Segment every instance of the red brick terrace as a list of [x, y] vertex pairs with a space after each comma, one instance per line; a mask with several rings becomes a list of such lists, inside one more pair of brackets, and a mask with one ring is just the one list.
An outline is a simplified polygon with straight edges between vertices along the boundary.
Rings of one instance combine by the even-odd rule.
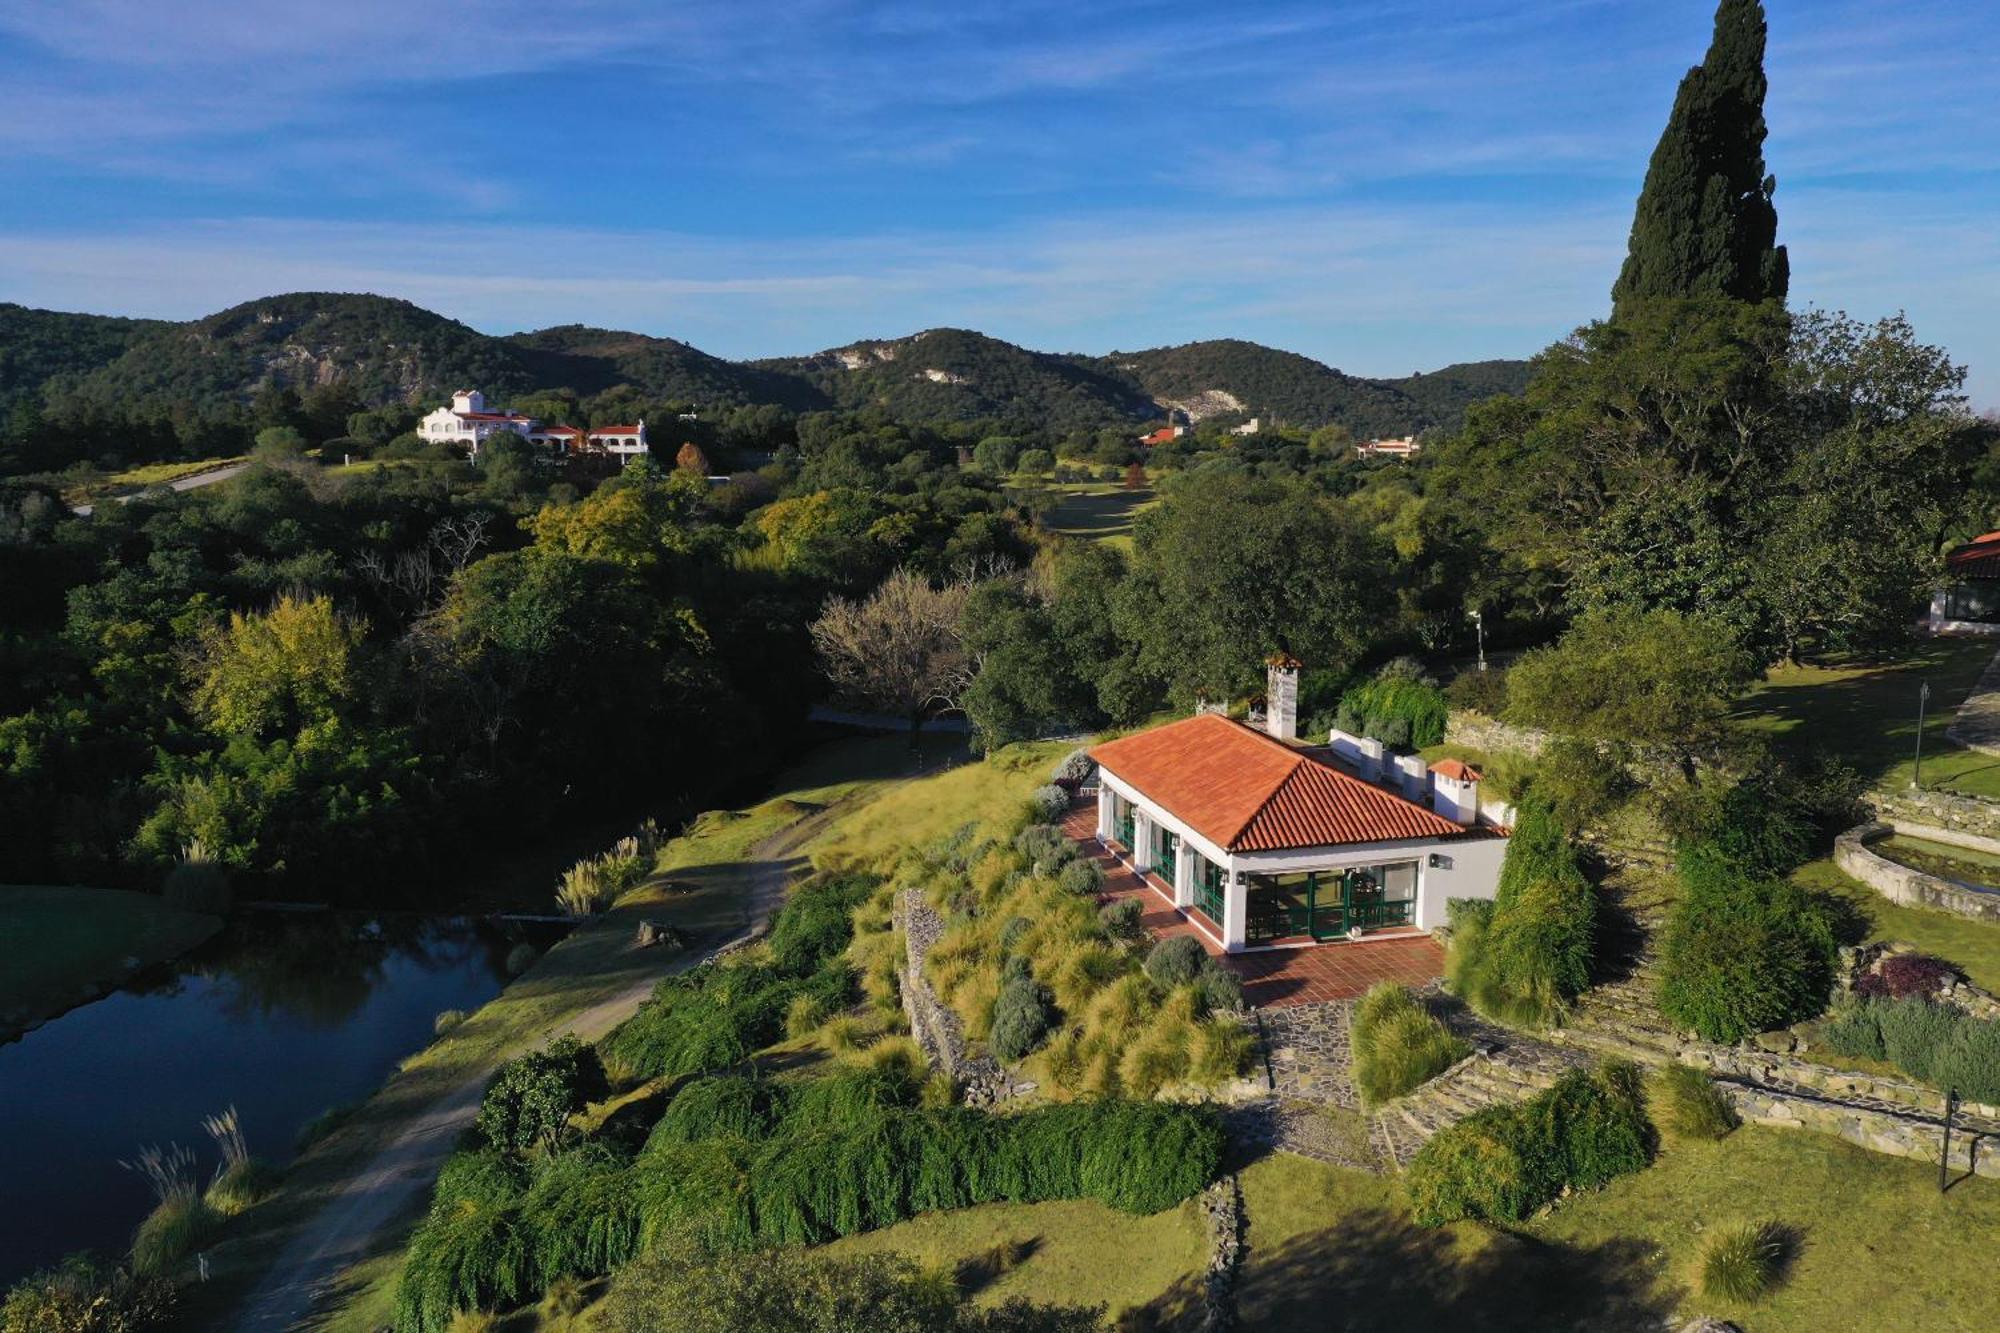
[[1219, 927], [1194, 912], [1174, 907], [1170, 886], [1155, 875], [1139, 876], [1115, 850], [1096, 839], [1094, 801], [1073, 804], [1063, 823], [1064, 830], [1103, 871], [1105, 883], [1101, 903], [1136, 897], [1145, 904], [1140, 922], [1154, 938], [1190, 934], [1242, 980], [1247, 1001], [1253, 1006], [1272, 1008], [1357, 997], [1378, 981], [1389, 980], [1416, 987], [1442, 974], [1443, 951], [1428, 935], [1257, 950], [1229, 955], [1219, 945]]

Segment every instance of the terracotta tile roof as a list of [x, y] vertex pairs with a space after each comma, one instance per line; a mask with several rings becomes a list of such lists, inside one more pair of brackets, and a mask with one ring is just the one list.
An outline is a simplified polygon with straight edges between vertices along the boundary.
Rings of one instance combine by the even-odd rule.
[[1949, 572], [1957, 577], [1985, 578], [2000, 578], [2000, 530], [1983, 535], [1949, 553], [1946, 562]]
[[1101, 767], [1215, 843], [1231, 851], [1267, 851], [1360, 843], [1491, 835], [1492, 829], [1465, 827], [1218, 714], [1202, 714], [1097, 746], [1089, 754]]
[[594, 435], [619, 434], [637, 435], [641, 428], [638, 424], [631, 425], [610, 425], [591, 428], [589, 434]]
[[1458, 759], [1449, 758], [1430, 766], [1430, 772], [1456, 782], [1479, 782], [1483, 776], [1479, 770]]

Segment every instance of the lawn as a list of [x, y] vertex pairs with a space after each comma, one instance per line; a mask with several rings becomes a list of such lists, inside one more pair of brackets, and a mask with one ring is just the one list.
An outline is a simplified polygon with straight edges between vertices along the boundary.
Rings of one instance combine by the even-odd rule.
[[1122, 1329], [1176, 1326], [1198, 1303], [1206, 1252], [1205, 1231], [1194, 1202], [1151, 1216], [1131, 1217], [1092, 1200], [1028, 1204], [998, 1204], [925, 1215], [883, 1230], [850, 1236], [823, 1247], [823, 1254], [845, 1256], [881, 1252], [901, 1253], [926, 1266], [952, 1272], [980, 1304], [994, 1304], [1017, 1296], [1043, 1303], [1102, 1305]]
[[154, 895], [128, 891], [87, 888], [0, 886], [0, 958], [7, 960], [0, 972], [0, 1042], [119, 983], [136, 968], [173, 958], [211, 937], [222, 925], [220, 918], [168, 908]]
[[[1466, 1224], [1435, 1231], [1412, 1225], [1392, 1181], [1288, 1157], [1266, 1158], [1243, 1173], [1249, 1241], [1239, 1292], [1241, 1326], [1275, 1331], [1409, 1329], [1519, 1330], [1668, 1328], [1698, 1314], [1715, 1313], [1754, 1333], [1865, 1327], [1987, 1328], [2000, 1301], [2000, 1275], [1986, 1258], [2000, 1221], [2000, 1186], [1968, 1179], [1939, 1196], [1932, 1166], [1870, 1153], [1816, 1133], [1745, 1127], [1719, 1143], [1670, 1144], [1652, 1168], [1582, 1196], [1512, 1232]], [[1768, 1218], [1793, 1229], [1799, 1242], [1787, 1281], [1762, 1304], [1745, 1308], [1705, 1300], [1689, 1287], [1703, 1233], [1721, 1223]]]
[[1990, 991], [2000, 991], [2000, 927], [1940, 911], [1896, 905], [1871, 888], [1849, 877], [1826, 859], [1807, 864], [1792, 876], [1801, 885], [1831, 893], [1852, 904], [1867, 924], [1867, 940], [1902, 941], [1955, 963], [1975, 984]]
[[878, 789], [841, 815], [815, 849], [817, 860], [873, 867], [903, 848], [916, 847], [970, 823], [979, 825], [983, 837], [1001, 834], [1034, 790], [1048, 782], [1055, 763], [1075, 745], [1071, 742], [1036, 742], [1013, 745], [982, 762], [966, 764], [911, 781]]
[[1044, 521], [1048, 530], [1062, 535], [1092, 538], [1122, 548], [1129, 548], [1133, 526], [1137, 516], [1157, 503], [1157, 495], [1151, 489], [1125, 490], [1120, 483], [1100, 482], [1081, 483], [1034, 483], [1041, 489], [1059, 496], [1058, 501]]
[[1919, 689], [1926, 682], [1931, 688], [1923, 735], [1924, 785], [2000, 800], [2000, 758], [1961, 748], [1945, 739], [1954, 714], [1995, 652], [1992, 641], [1929, 638], [1888, 657], [1836, 659], [1824, 665], [1774, 667], [1752, 691], [1736, 717], [1750, 732], [1767, 737], [1781, 751], [1801, 756], [1820, 749], [1850, 762], [1872, 781], [1905, 786], [1913, 776]]
[[103, 477], [88, 485], [66, 492], [66, 497], [72, 503], [86, 503], [94, 498], [139, 492], [151, 487], [165, 485], [183, 478], [244, 461], [245, 455], [189, 461], [155, 463], [129, 469]]

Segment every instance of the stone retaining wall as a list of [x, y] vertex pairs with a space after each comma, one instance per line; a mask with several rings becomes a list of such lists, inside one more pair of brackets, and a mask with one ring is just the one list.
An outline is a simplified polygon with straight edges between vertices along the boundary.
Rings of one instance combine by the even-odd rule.
[[1921, 828], [1876, 822], [1850, 829], [1835, 840], [1834, 861], [1841, 870], [1901, 905], [1944, 911], [2000, 925], [2000, 892], [1983, 892], [1898, 864], [1875, 853], [1868, 845], [1903, 827]]
[[[1871, 1151], [1933, 1163], [1938, 1160], [1943, 1137], [1940, 1125], [1888, 1109], [1869, 1107], [1721, 1079], [1715, 1084], [1746, 1123], [1812, 1130], [1833, 1135]], [[1958, 1126], [1953, 1130], [1946, 1168], [1954, 1174], [1968, 1173], [2000, 1179], [2000, 1136]]]
[[1017, 1086], [998, 1063], [990, 1057], [970, 1052], [959, 1016], [938, 997], [922, 971], [925, 957], [944, 932], [944, 921], [916, 890], [906, 890], [896, 900], [895, 919], [906, 940], [906, 961], [899, 978], [902, 1001], [914, 1038], [930, 1063], [958, 1084], [965, 1105], [985, 1105], [999, 1102], [1019, 1092], [1033, 1090], [1033, 1084]]
[[1490, 753], [1511, 752], [1538, 757], [1549, 739], [1547, 733], [1534, 729], [1513, 726], [1477, 713], [1455, 709], [1449, 714], [1445, 736], [1446, 744], [1460, 745]]
[[2000, 839], [2000, 803], [1948, 793], [1885, 788], [1869, 792], [1867, 799], [1880, 820], [1899, 825], [1905, 824]]

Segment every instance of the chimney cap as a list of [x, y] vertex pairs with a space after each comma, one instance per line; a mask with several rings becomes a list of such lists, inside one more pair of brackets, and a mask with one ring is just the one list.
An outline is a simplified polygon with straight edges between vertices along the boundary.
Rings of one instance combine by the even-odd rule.
[[1479, 770], [1456, 758], [1447, 758], [1431, 766], [1430, 772], [1448, 780], [1459, 782], [1477, 782], [1482, 780], [1483, 775]]

